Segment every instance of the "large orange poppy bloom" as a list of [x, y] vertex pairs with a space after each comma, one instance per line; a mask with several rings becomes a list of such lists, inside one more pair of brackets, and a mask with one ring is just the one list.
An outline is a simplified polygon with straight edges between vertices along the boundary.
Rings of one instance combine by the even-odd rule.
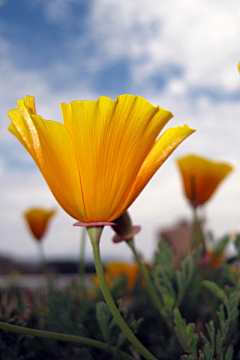
[[157, 139], [158, 135], [166, 124], [173, 116], [170, 112], [159, 107], [155, 107], [139, 96], [121, 95], [114, 101], [106, 97], [101, 97], [96, 101], [74, 101], [68, 104], [62, 103], [63, 124], [58, 122], [43, 120], [35, 111], [34, 97], [28, 96], [18, 101], [17, 109], [9, 111], [9, 116], [12, 122], [9, 129], [27, 149], [37, 164], [57, 201], [68, 214], [83, 223], [100, 222], [109, 222], [121, 216], [136, 198], [157, 170], [179, 144], [194, 131], [187, 126], [171, 128], [167, 130]]
[[192, 206], [195, 208], [200, 205], [203, 205], [213, 194], [221, 182], [233, 168], [229, 164], [225, 163], [211, 161], [205, 158], [195, 155], [190, 155], [179, 158], [177, 162], [181, 172], [186, 197], [188, 198]]

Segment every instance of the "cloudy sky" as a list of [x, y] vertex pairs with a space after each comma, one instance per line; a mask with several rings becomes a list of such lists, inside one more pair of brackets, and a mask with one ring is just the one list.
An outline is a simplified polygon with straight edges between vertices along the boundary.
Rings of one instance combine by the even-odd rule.
[[[156, 245], [157, 228], [168, 227], [180, 219], [191, 219], [191, 212], [183, 194], [176, 159], [184, 154], [195, 153], [216, 160], [229, 162], [236, 169], [224, 182], [206, 207], [207, 225], [218, 237], [240, 228], [240, 79], [237, 68], [240, 57], [240, 6], [238, 0], [137, 0], [0, 0], [0, 173], [1, 191], [0, 214], [0, 252], [20, 258], [37, 259], [38, 249], [27, 229], [21, 213], [34, 205], [58, 209], [44, 243], [47, 258], [78, 256], [80, 229], [72, 226], [74, 221], [58, 206], [31, 157], [11, 133], [7, 131], [10, 121], [7, 115], [8, 110], [15, 108], [18, 99], [28, 94], [35, 97], [38, 114], [47, 119], [61, 121], [60, 103], [83, 99], [95, 100], [102, 95], [115, 99], [118, 95], [126, 93], [143, 96], [154, 105], [158, 105], [173, 112], [174, 117], [168, 126], [187, 125], [198, 130], [176, 150], [154, 177], [130, 209], [134, 224], [142, 224], [142, 231], [136, 238], [138, 249], [149, 259]], [[131, 256], [125, 244], [115, 244], [111, 243], [112, 230], [106, 229], [101, 244], [103, 258], [118, 257], [129, 260]], [[91, 259], [91, 248], [88, 242], [87, 255]]]

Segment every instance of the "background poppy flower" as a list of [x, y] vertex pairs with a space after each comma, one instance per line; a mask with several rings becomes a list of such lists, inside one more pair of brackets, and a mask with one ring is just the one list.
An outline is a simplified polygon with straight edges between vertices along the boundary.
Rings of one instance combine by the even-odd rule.
[[42, 208], [33, 208], [24, 213], [24, 216], [31, 231], [36, 240], [40, 241], [45, 234], [47, 230], [49, 223], [49, 222], [52, 217], [56, 212], [55, 210], [51, 210], [49, 211]]
[[194, 208], [205, 203], [205, 202], [209, 200], [221, 182], [233, 168], [229, 164], [225, 163], [211, 161], [205, 158], [195, 155], [189, 155], [178, 159], [177, 163], [181, 172], [184, 188], [185, 194]]

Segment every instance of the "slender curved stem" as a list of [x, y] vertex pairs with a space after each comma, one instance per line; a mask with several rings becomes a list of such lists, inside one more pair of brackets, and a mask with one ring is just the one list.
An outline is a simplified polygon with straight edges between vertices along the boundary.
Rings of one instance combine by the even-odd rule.
[[100, 253], [99, 248], [99, 241], [101, 234], [101, 232], [95, 228], [90, 229], [88, 228], [89, 235], [92, 245], [95, 263], [96, 270], [101, 288], [103, 295], [108, 306], [113, 316], [125, 335], [137, 350], [148, 360], [157, 360], [157, 358], [149, 352], [137, 338], [132, 331], [128, 326], [121, 315], [113, 299], [109, 290], [105, 279], [104, 272], [101, 261]]
[[146, 281], [150, 295], [158, 310], [168, 326], [169, 329], [172, 329], [172, 325], [169, 320], [169, 319], [166, 318], [166, 315], [162, 304], [160, 300], [160, 298], [153, 284], [140, 256], [135, 247], [134, 240], [133, 238], [125, 242], [127, 243], [127, 244], [131, 249], [139, 266], [145, 281]]
[[194, 218], [192, 226], [191, 240], [190, 245], [190, 251], [194, 250], [195, 249], [200, 245], [204, 246], [203, 247], [203, 252], [205, 252], [205, 241], [203, 232], [202, 227], [202, 223], [200, 217], [199, 219], [197, 208], [193, 208], [193, 212]]
[[97, 340], [91, 339], [85, 337], [60, 333], [53, 332], [41, 330], [33, 329], [25, 327], [13, 325], [6, 323], [0, 321], [0, 329], [21, 334], [26, 335], [37, 337], [45, 338], [55, 340], [70, 342], [82, 344], [82, 345], [94, 347], [114, 354], [125, 360], [134, 360], [134, 358], [123, 351], [116, 349], [116, 348], [105, 343]]
[[86, 230], [83, 226], [81, 233], [80, 245], [79, 264], [79, 273], [80, 289], [83, 301], [86, 301], [87, 299], [87, 294], [85, 280], [85, 259], [84, 261], [85, 253], [86, 234]]
[[46, 284], [49, 285], [51, 280], [50, 275], [49, 269], [48, 265], [44, 248], [42, 240], [41, 239], [38, 243], [39, 250], [40, 256], [41, 264], [46, 281]]

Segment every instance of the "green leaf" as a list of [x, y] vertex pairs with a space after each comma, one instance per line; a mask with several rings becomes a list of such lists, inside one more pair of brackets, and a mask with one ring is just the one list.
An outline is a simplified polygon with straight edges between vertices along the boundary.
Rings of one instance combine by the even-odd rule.
[[131, 329], [134, 333], [136, 333], [139, 327], [143, 321], [143, 318], [140, 318], [136, 320], [134, 318], [132, 321], [129, 325]]
[[207, 338], [203, 332], [201, 332], [200, 334], [202, 341], [203, 339], [204, 344], [205, 344], [209, 343], [209, 339]]
[[189, 255], [187, 256], [181, 264], [181, 266], [180, 270], [176, 272], [176, 278], [178, 291], [177, 292], [177, 300], [175, 306], [178, 307], [180, 306], [189, 287], [192, 278], [198, 266], [199, 259], [202, 252], [202, 248], [201, 246], [196, 249]]
[[111, 344], [110, 337], [110, 327], [109, 325], [112, 319], [112, 315], [109, 309], [107, 304], [103, 302], [99, 302], [96, 306], [96, 317], [101, 330], [104, 337], [106, 341], [109, 345]]
[[233, 358], [233, 346], [232, 345], [229, 347], [228, 348], [225, 355], [225, 360], [232, 360]]
[[174, 310], [174, 320], [179, 341], [182, 346], [184, 350], [191, 354], [195, 357], [197, 357], [197, 351], [198, 335], [194, 333], [195, 328], [195, 324], [193, 323], [186, 325], [186, 321], [182, 317], [179, 310], [176, 307]]
[[210, 320], [212, 321], [208, 321], [210, 322], [206, 324], [206, 328], [208, 332], [210, 339], [211, 347], [212, 347], [214, 351], [215, 349], [215, 329], [213, 320]]
[[224, 262], [222, 265], [223, 274], [224, 276], [228, 281], [229, 282], [233, 285], [237, 286], [237, 283], [238, 277], [234, 277], [234, 273], [232, 269], [232, 263], [230, 266], [228, 263]]
[[219, 355], [223, 345], [223, 340], [221, 334], [220, 329], [219, 329], [216, 336], [216, 351], [217, 355]]
[[216, 295], [223, 303], [226, 297], [226, 293], [215, 283], [211, 281], [207, 280], [205, 280], [204, 282], [203, 280], [203, 285], [215, 295]]
[[221, 351], [220, 355], [219, 360], [224, 360], [223, 353]]
[[231, 293], [230, 292], [229, 299], [229, 305], [231, 309], [237, 308], [238, 305], [240, 300], [240, 291], [235, 291]]
[[223, 254], [224, 251], [229, 242], [229, 235], [227, 235], [221, 239], [217, 245], [214, 250], [215, 255], [218, 256], [222, 254]]
[[[139, 327], [143, 320], [143, 318], [139, 318], [138, 320], [133, 319], [129, 325], [129, 326], [134, 333], [137, 331]], [[122, 331], [119, 335], [116, 346], [118, 350], [119, 349], [120, 349], [123, 344], [127, 341], [127, 339], [124, 333]]]
[[175, 308], [174, 311], [174, 320], [176, 327], [177, 332], [181, 345], [182, 343], [184, 348], [187, 352], [186, 348], [186, 345], [188, 341], [188, 336], [186, 333], [186, 322], [182, 317], [180, 313], [179, 309]]
[[172, 310], [175, 305], [176, 300], [174, 300], [176, 299], [169, 294], [170, 293], [165, 292], [163, 293], [162, 294], [164, 304], [168, 307], [167, 308]]
[[240, 234], [238, 234], [236, 235], [235, 244], [236, 248], [238, 252], [238, 256], [240, 259]]
[[212, 360], [213, 358], [214, 350], [211, 348], [210, 343], [207, 343], [204, 348], [204, 352], [205, 360]]
[[120, 349], [122, 345], [126, 342], [127, 339], [124, 333], [122, 331], [119, 335], [116, 346], [117, 349]]
[[171, 277], [173, 274], [174, 269], [173, 264], [173, 252], [171, 248], [172, 247], [168, 245], [168, 243], [167, 239], [161, 239], [161, 240], [158, 245], [158, 250], [155, 254], [155, 263], [161, 267], [168, 275], [168, 277]]

